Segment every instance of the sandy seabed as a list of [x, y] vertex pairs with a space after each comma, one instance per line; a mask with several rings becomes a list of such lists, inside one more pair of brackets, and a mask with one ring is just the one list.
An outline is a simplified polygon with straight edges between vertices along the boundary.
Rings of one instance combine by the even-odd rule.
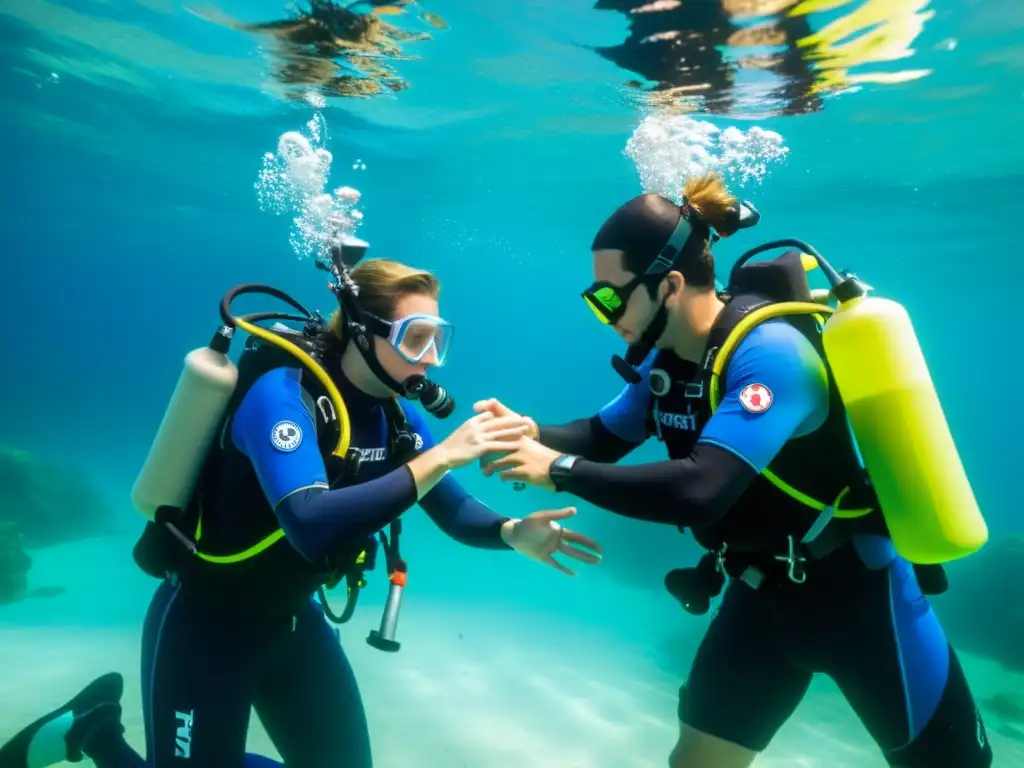
[[[502, 612], [500, 622], [458, 604], [414, 603], [404, 608], [399, 630], [403, 646], [398, 654], [383, 654], [364, 644], [367, 630], [379, 623], [379, 604], [363, 606], [341, 630], [341, 641], [357, 673], [370, 725], [377, 768], [635, 768], [664, 766], [677, 734], [676, 697], [680, 680], [657, 667], [651, 647], [606, 633], [597, 636], [588, 623], [538, 612]], [[0, 738], [5, 740], [27, 723], [65, 701], [82, 686], [103, 672], [118, 671], [125, 675], [124, 720], [128, 741], [144, 753], [139, 674], [139, 625], [129, 621], [135, 610], [140, 624], [145, 605], [125, 599], [119, 604], [104, 572], [83, 568], [65, 595], [0, 608]], [[760, 768], [882, 768], [886, 765], [831, 681], [819, 677], [797, 713], [755, 765]], [[1024, 689], [1024, 680], [1014, 680], [989, 662], [968, 657], [963, 662], [980, 701], [995, 693]], [[57, 569], [66, 570], [68, 562], [89, 562], [83, 543], [38, 554], [33, 579], [42, 586]], [[1024, 766], [1024, 743], [999, 735], [1000, 724], [987, 714], [997, 767]], [[250, 751], [277, 757], [255, 716], [250, 729]], [[111, 597], [102, 606], [83, 603], [85, 595]], [[112, 626], [95, 626], [108, 612], [118, 622]]]

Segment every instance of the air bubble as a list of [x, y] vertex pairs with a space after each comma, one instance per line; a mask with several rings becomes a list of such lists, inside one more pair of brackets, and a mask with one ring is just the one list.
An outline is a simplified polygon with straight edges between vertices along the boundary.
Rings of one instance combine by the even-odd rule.
[[362, 220], [362, 214], [355, 207], [360, 199], [360, 192], [351, 186], [338, 187], [333, 194], [325, 191], [334, 157], [323, 145], [327, 132], [326, 121], [319, 111], [305, 126], [306, 132], [288, 131], [279, 136], [276, 153], [266, 152], [255, 186], [261, 210], [279, 214], [293, 214], [292, 225], [288, 242], [299, 259], [313, 258], [325, 265], [330, 263], [329, 245], [337, 235], [353, 235]]
[[644, 191], [660, 194], [681, 203], [681, 190], [687, 180], [709, 171], [717, 171], [731, 184], [761, 183], [771, 167], [783, 161], [789, 152], [780, 134], [754, 126], [745, 131], [735, 127], [721, 129], [709, 122], [682, 115], [649, 115], [638, 126], [628, 141], [624, 153], [635, 163]]

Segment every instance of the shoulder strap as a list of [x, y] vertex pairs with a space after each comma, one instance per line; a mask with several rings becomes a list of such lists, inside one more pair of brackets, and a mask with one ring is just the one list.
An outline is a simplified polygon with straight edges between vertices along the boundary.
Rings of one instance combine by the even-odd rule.
[[[710, 379], [718, 356], [730, 339], [740, 322], [752, 312], [768, 306], [775, 302], [764, 296], [756, 294], [745, 294], [727, 298], [727, 303], [717, 319], [710, 332], [705, 348], [704, 360], [702, 364], [706, 380]], [[717, 407], [717, 402], [712, 402], [712, 408]], [[722, 373], [726, 372], [723, 366]]]
[[[820, 313], [821, 320], [832, 311], [829, 307], [813, 305], [809, 302], [774, 300], [765, 295], [747, 294], [733, 297], [726, 305], [710, 335], [704, 362], [704, 369], [709, 381], [709, 394], [712, 411], [716, 410], [721, 398], [722, 385], [731, 353], [742, 339], [761, 322], [784, 317], [792, 322], [804, 322]], [[769, 468], [761, 474], [781, 491], [795, 500], [819, 513], [818, 519], [802, 542], [805, 546], [818, 538], [832, 519], [854, 519], [864, 517], [877, 509], [877, 504], [865, 503], [862, 491], [863, 473], [853, 472], [847, 481], [849, 485], [834, 499], [822, 501], [808, 496], [776, 475]], [[847, 450], [856, 451], [853, 441], [847, 430], [843, 438], [847, 443]], [[748, 317], [753, 324], [741, 330], [739, 326]], [[834, 385], [830, 380], [830, 387], [834, 390]]]
[[[719, 353], [725, 348], [737, 326], [750, 314], [772, 305], [784, 305], [806, 315], [811, 302], [811, 295], [803, 260], [799, 251], [792, 249], [772, 260], [765, 262], [749, 262], [732, 271], [728, 288], [718, 295], [726, 302], [726, 306], [713, 327], [706, 349], [705, 370], [710, 374]], [[727, 358], [718, 365], [719, 371], [724, 375]], [[822, 307], [822, 312], [830, 311], [826, 307]]]

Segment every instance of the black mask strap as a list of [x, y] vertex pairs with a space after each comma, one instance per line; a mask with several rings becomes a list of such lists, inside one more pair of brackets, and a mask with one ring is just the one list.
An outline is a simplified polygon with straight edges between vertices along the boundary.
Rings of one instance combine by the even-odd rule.
[[624, 358], [616, 355], [612, 359], [612, 366], [626, 382], [633, 384], [639, 383], [643, 379], [636, 369], [640, 366], [650, 353], [666, 328], [668, 316], [668, 311], [663, 301], [639, 340], [628, 348]]

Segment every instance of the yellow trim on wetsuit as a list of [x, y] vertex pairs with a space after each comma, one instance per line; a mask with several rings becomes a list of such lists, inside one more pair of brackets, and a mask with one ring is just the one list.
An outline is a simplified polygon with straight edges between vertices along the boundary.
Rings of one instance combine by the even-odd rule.
[[[710, 405], [712, 415], [718, 407], [720, 380], [730, 358], [738, 346], [754, 328], [763, 322], [787, 316], [808, 315], [816, 317], [821, 325], [825, 320], [824, 315], [830, 315], [836, 311], [832, 307], [820, 304], [794, 301], [777, 303], [752, 311], [739, 321], [722, 344], [713, 363], [710, 379]], [[849, 487], [844, 488], [831, 504], [826, 504], [794, 488], [766, 468], [761, 474], [780, 490], [799, 502], [819, 512], [824, 512], [831, 507], [835, 518], [859, 518], [873, 512], [874, 508], [839, 510], [840, 503], [849, 491]]]
[[[347, 407], [336, 385], [320, 364], [300, 347], [275, 333], [239, 318], [233, 318], [235, 324], [249, 334], [281, 349], [296, 358], [325, 388], [339, 421], [339, 439], [332, 455], [342, 458], [346, 457], [349, 449], [351, 436], [351, 424]], [[240, 552], [229, 555], [213, 555], [195, 550], [195, 555], [204, 561], [214, 564], [235, 564], [249, 559], [260, 554], [285, 537], [284, 531], [279, 528], [257, 543]], [[202, 511], [201, 508], [194, 539], [197, 545], [202, 535]]]

